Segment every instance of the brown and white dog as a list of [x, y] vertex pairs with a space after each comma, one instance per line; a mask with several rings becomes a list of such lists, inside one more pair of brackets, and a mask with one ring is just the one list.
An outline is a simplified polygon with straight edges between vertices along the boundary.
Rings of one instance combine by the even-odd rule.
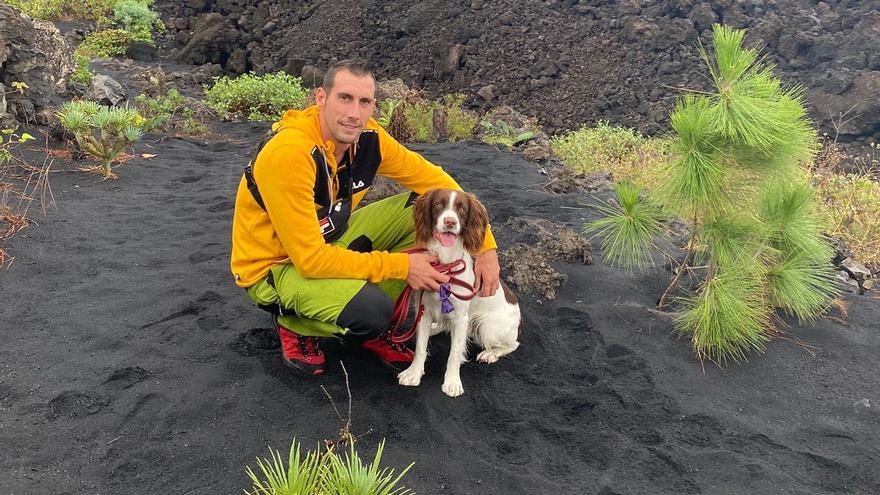
[[[429, 337], [445, 330], [451, 334], [451, 344], [442, 391], [453, 398], [465, 392], [460, 377], [460, 364], [466, 360], [468, 339], [477, 342], [484, 350], [476, 357], [479, 362], [492, 363], [517, 349], [521, 316], [516, 298], [502, 280], [500, 290], [490, 297], [477, 296], [469, 300], [458, 299], [455, 295], [464, 291], [459, 287], [451, 285], [453, 294], [443, 299], [442, 292], [426, 292], [421, 298], [425, 311], [417, 327], [415, 357], [410, 367], [398, 375], [400, 385], [418, 386], [424, 373]], [[456, 278], [471, 285], [474, 281], [474, 257], [480, 251], [488, 224], [487, 210], [473, 194], [452, 190], [431, 190], [422, 195], [415, 204], [413, 212], [418, 246], [424, 247], [438, 256], [441, 264], [449, 264], [463, 259], [465, 270]]]

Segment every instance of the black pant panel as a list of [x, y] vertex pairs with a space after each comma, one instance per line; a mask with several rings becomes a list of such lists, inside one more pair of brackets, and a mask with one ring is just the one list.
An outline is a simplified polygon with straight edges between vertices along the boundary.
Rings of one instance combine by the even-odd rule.
[[377, 337], [385, 331], [389, 326], [393, 309], [393, 302], [378, 286], [367, 282], [356, 295], [348, 302], [339, 315], [336, 322], [337, 326], [349, 329], [348, 335], [357, 340], [367, 340]]

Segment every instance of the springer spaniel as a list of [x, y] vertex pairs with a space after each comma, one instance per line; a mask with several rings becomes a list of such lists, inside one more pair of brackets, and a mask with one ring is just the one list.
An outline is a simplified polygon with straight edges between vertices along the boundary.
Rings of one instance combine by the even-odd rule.
[[[451, 346], [442, 391], [453, 398], [464, 392], [459, 373], [461, 363], [466, 361], [468, 339], [475, 341], [484, 349], [477, 357], [478, 362], [492, 363], [517, 349], [521, 316], [516, 297], [502, 281], [500, 290], [490, 297], [475, 297], [460, 286], [452, 284], [442, 287], [440, 292], [426, 292], [420, 296], [425, 309], [416, 331], [416, 346], [414, 359], [410, 367], [398, 375], [400, 385], [417, 387], [424, 373], [429, 337], [447, 329], [451, 335]], [[431, 190], [422, 195], [415, 204], [413, 211], [416, 230], [416, 243], [437, 255], [442, 265], [454, 264], [463, 265], [464, 269], [456, 278], [470, 287], [474, 281], [474, 257], [481, 249], [488, 222], [486, 209], [473, 194], [452, 190]]]

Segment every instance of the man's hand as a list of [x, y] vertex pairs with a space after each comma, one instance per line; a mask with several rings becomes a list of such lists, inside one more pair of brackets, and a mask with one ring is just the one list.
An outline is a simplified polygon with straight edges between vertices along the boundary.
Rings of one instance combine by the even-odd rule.
[[409, 286], [416, 290], [422, 290], [439, 291], [440, 285], [449, 281], [449, 276], [439, 273], [431, 264], [439, 261], [436, 255], [425, 253], [411, 253], [409, 256], [409, 270], [406, 281]]
[[479, 295], [483, 297], [493, 296], [500, 286], [500, 268], [497, 256], [497, 249], [490, 249], [478, 255], [475, 260], [474, 270], [475, 274], [474, 288], [479, 290]]

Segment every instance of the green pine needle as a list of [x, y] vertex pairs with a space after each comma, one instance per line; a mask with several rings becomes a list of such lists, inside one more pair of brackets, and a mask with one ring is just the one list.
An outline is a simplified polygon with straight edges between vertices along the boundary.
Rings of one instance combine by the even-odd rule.
[[763, 226], [747, 218], [735, 216], [732, 211], [709, 219], [702, 224], [698, 230], [698, 245], [704, 248], [702, 255], [695, 260], [699, 263], [711, 263], [715, 266], [722, 267], [736, 266], [750, 273], [757, 274], [762, 270], [763, 266], [761, 253], [762, 249], [761, 242], [764, 238]]
[[679, 138], [672, 146], [671, 151], [676, 158], [668, 162], [664, 171], [666, 179], [658, 189], [658, 197], [666, 204], [677, 210], [685, 217], [690, 217], [711, 211], [722, 204], [725, 174], [720, 164], [721, 155], [716, 138], [711, 132], [709, 105], [710, 101], [706, 98], [688, 95], [680, 99], [671, 117], [672, 125]]
[[789, 314], [797, 317], [800, 322], [814, 322], [830, 307], [833, 301], [839, 294], [839, 290], [834, 269], [830, 263], [819, 263], [810, 256], [803, 254], [791, 256], [770, 268], [768, 274], [772, 297], [774, 306], [781, 308]]
[[775, 181], [766, 186], [762, 193], [759, 206], [759, 217], [767, 227], [768, 235], [771, 245], [785, 254], [805, 255], [814, 261], [829, 263], [833, 255], [833, 249], [822, 235], [822, 226], [814, 211], [812, 190], [808, 185]]
[[664, 215], [657, 205], [640, 197], [641, 188], [629, 182], [621, 182], [614, 185], [618, 206], [605, 204], [595, 207], [606, 216], [585, 226], [585, 232], [591, 233], [602, 238], [603, 257], [609, 265], [618, 266], [627, 271], [646, 268], [652, 264], [651, 250], [655, 245], [655, 239], [664, 231], [660, 222]]
[[691, 334], [694, 352], [701, 361], [706, 359], [719, 363], [731, 359], [737, 362], [744, 360], [748, 351], [762, 351], [768, 338], [766, 331], [771, 326], [761, 284], [759, 280], [745, 272], [731, 270], [719, 274], [702, 284], [698, 293], [690, 298], [681, 299], [683, 308], [676, 316], [676, 321], [681, 331]]

